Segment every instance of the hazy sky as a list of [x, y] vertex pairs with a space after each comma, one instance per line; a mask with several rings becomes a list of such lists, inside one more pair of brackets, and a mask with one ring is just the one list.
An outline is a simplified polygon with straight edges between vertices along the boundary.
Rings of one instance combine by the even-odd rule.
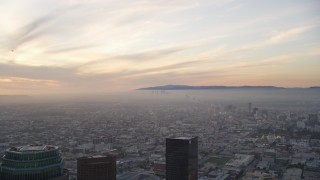
[[268, 85], [292, 87], [320, 86], [320, 0], [311, 0], [0, 0], [0, 94], [23, 94], [46, 93], [126, 91], [141, 87], [170, 84], [207, 85]]

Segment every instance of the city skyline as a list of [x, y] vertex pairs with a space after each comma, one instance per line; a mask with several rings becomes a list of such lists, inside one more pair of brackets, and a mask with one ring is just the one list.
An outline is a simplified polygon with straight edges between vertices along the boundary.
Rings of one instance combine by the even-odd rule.
[[190, 1], [175, 0], [149, 1], [142, 0], [130, 1], [72, 1], [41, 1], [37, 0], [25, 1], [13, 1], [5, 0], [0, 2], [1, 17], [0, 22], [0, 94], [30, 94], [84, 92], [94, 93], [99, 92], [127, 91], [143, 87], [170, 84], [243, 86], [242, 85], [294, 87], [320, 86], [320, 72], [318, 72], [320, 52], [319, 35], [320, 15], [319, 11], [320, 5], [319, 1], [244, 1], [222, 0], [210, 1], [206, 0]]

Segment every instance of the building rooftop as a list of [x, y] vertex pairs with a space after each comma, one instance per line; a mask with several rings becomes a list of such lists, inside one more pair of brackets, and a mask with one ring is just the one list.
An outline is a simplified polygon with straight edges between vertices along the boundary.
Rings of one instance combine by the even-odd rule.
[[57, 149], [59, 148], [55, 146], [45, 145], [27, 145], [25, 146], [17, 147], [13, 147], [8, 150], [8, 151], [19, 152], [31, 152], [46, 151], [56, 149]]
[[196, 137], [176, 137], [174, 138], [169, 138], [167, 139], [171, 139], [184, 140], [191, 140]]
[[117, 157], [115, 155], [109, 154], [107, 155], [99, 155], [85, 156], [84, 156], [77, 159], [95, 159], [104, 158]]
[[42, 151], [46, 150], [46, 146], [40, 145], [38, 146], [24, 146], [19, 149], [19, 151], [23, 152], [26, 151]]

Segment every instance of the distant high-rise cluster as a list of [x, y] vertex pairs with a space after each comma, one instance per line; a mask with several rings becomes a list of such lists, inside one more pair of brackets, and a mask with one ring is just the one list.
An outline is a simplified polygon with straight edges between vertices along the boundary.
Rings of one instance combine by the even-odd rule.
[[68, 180], [68, 173], [63, 169], [64, 163], [60, 155], [59, 148], [55, 146], [43, 145], [29, 145], [27, 146], [17, 147], [13, 147], [7, 150], [2, 158], [2, 163], [0, 166], [0, 179], [7, 180], [61, 180]]

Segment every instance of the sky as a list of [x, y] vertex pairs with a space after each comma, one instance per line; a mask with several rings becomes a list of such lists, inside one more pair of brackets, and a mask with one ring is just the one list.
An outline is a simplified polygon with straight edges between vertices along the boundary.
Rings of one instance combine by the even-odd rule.
[[314, 0], [160, 0], [0, 0], [0, 94], [35, 94], [58, 93], [93, 93], [127, 91], [142, 87], [172, 84], [197, 85], [217, 85], [238, 86], [245, 85], [264, 86], [299, 87], [320, 86], [320, 1]]

